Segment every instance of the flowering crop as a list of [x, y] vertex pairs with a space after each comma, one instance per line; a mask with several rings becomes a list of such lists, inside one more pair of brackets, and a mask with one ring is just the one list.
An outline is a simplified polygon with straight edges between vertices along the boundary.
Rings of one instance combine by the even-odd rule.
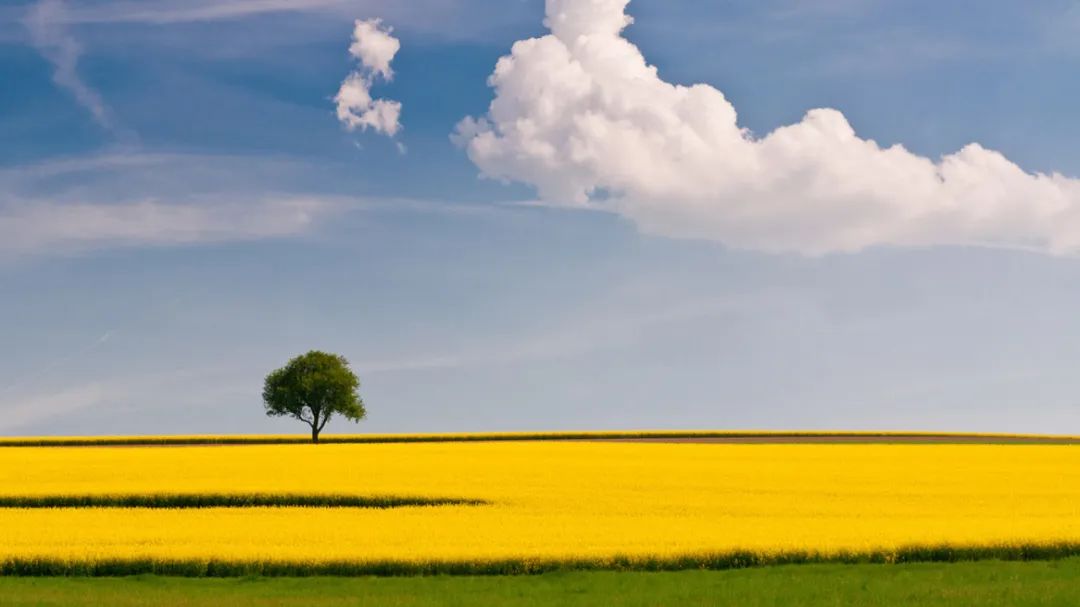
[[528, 571], [560, 566], [660, 568], [739, 565], [788, 561], [1052, 556], [1080, 552], [1080, 448], [1061, 445], [997, 445], [691, 444], [521, 441], [394, 444], [255, 445], [199, 447], [61, 447], [0, 449], [0, 501], [67, 497], [236, 495], [351, 496], [376, 503], [400, 496], [469, 500], [473, 503], [386, 508], [267, 507], [145, 508], [0, 508], [0, 571], [129, 573], [134, 571], [314, 573]]

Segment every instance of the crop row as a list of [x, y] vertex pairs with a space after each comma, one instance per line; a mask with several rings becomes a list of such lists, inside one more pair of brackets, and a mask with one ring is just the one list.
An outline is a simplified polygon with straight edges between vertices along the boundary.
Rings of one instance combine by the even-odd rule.
[[419, 506], [484, 505], [484, 500], [443, 497], [377, 495], [373, 496], [353, 495], [297, 494], [230, 494], [220, 493], [198, 494], [176, 494], [67, 495], [0, 495], [0, 508], [139, 508], [162, 509], [215, 508], [279, 507], [373, 508], [390, 508]]
[[368, 561], [333, 561], [313, 562], [176, 559], [130, 559], [118, 558], [88, 561], [47, 558], [11, 558], [0, 561], [0, 576], [119, 576], [149, 574], [194, 577], [279, 576], [346, 576], [479, 575], [519, 575], [575, 570], [651, 571], [702, 570], [723, 570], [763, 566], [820, 563], [858, 564], [863, 563], [891, 564], [923, 562], [956, 562], [994, 559], [1016, 561], [1061, 559], [1080, 555], [1080, 543], [1056, 543], [1050, 544], [969, 546], [917, 546], [881, 551], [825, 553], [802, 551], [774, 552], [734, 551], [693, 555], [648, 556], [565, 559], [519, 559], [439, 561], [374, 560]]

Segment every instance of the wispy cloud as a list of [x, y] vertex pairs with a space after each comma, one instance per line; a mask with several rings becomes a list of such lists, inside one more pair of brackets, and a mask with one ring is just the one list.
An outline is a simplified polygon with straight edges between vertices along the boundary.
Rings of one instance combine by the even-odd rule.
[[225, 0], [221, 1], [203, 0], [182, 1], [164, 0], [130, 1], [109, 1], [70, 7], [58, 20], [61, 24], [100, 24], [117, 23], [154, 24], [159, 25], [226, 20], [271, 13], [318, 11], [348, 5], [350, 0]]
[[159, 25], [235, 20], [262, 15], [286, 13], [330, 13], [338, 15], [377, 11], [391, 18], [414, 16], [428, 22], [427, 17], [452, 15], [462, 10], [463, 0], [412, 0], [408, 2], [388, 2], [384, 0], [105, 0], [97, 2], [72, 5], [61, 20], [67, 24], [136, 24]]
[[184, 245], [285, 237], [304, 233], [319, 224], [323, 219], [348, 208], [347, 200], [335, 197], [297, 192], [265, 176], [267, 172], [276, 172], [280, 178], [290, 172], [291, 162], [279, 159], [120, 152], [55, 160], [0, 169], [0, 257], [69, 253], [113, 247]]
[[0, 431], [15, 429], [44, 420], [103, 404], [108, 400], [110, 394], [109, 387], [99, 382], [91, 382], [58, 391], [33, 395], [0, 403]]
[[[526, 18], [534, 13], [532, 2], [510, 2], [500, 4], [499, 10], [478, 10], [481, 4], [471, 0], [417, 0], [399, 1], [377, 0], [95, 0], [71, 2], [60, 21], [65, 25], [109, 25], [160, 26], [237, 21], [275, 15], [288, 15], [300, 18], [331, 19], [335, 24], [362, 14], [378, 14], [385, 19], [413, 32], [419, 32], [441, 40], [467, 40], [486, 39], [502, 28], [527, 24]], [[15, 32], [5, 32], [5, 21], [18, 21], [26, 10], [22, 7], [3, 6], [0, 2], [0, 39], [11, 37]], [[296, 35], [292, 21], [285, 29], [276, 31], [274, 37]]]
[[67, 4], [62, 0], [40, 0], [27, 11], [23, 22], [30, 35], [30, 41], [39, 52], [53, 64], [53, 81], [60, 87], [70, 92], [77, 102], [87, 110], [98, 124], [106, 128], [113, 128], [113, 121], [108, 108], [99, 93], [85, 82], [78, 73], [78, 64], [82, 51], [81, 45], [70, 32], [68, 25], [69, 17]]
[[0, 167], [0, 260], [27, 256], [60, 255], [121, 247], [174, 246], [293, 237], [309, 234], [344, 214], [359, 212], [468, 215], [516, 212], [510, 205], [456, 203], [434, 200], [337, 195], [309, 188], [314, 175], [329, 181], [334, 173], [321, 173], [321, 167], [296, 158], [114, 151], [100, 154], [50, 159], [42, 162]]
[[190, 156], [160, 153], [135, 153], [118, 151], [114, 152], [81, 156], [52, 158], [45, 161], [8, 167], [0, 167], [0, 189], [8, 192], [31, 186], [49, 178], [91, 172], [110, 172], [127, 169], [138, 169], [182, 161]]
[[130, 246], [175, 245], [251, 240], [295, 235], [306, 230], [334, 207], [333, 202], [313, 197], [286, 197], [244, 202], [226, 202], [217, 200], [201, 203], [172, 203], [149, 200], [121, 203], [95, 202], [60, 203], [36, 201], [31, 203], [10, 204], [0, 210], [0, 254], [28, 254], [77, 252], [88, 249]]
[[106, 418], [124, 413], [127, 418], [143, 415], [147, 427], [152, 427], [156, 409], [146, 407], [148, 403], [159, 404], [170, 395], [183, 394], [182, 401], [184, 407], [192, 408], [224, 401], [233, 401], [252, 392], [249, 377], [253, 370], [224, 363], [218, 366], [202, 368], [186, 368], [145, 372], [134, 375], [110, 375], [79, 381], [62, 382], [53, 380], [14, 395], [0, 394], [0, 433], [11, 433], [49, 427], [57, 420], [89, 413]]

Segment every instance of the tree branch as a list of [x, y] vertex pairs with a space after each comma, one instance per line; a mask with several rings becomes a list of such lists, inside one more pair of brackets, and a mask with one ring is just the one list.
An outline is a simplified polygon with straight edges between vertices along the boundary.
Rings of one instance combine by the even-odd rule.
[[317, 430], [321, 432], [332, 415], [328, 412], [325, 417], [324, 417]]
[[305, 404], [301, 406], [298, 414], [296, 416], [297, 418], [306, 423], [313, 426], [315, 422], [315, 418], [304, 417], [305, 409], [306, 410], [314, 415], [314, 410], [308, 405]]

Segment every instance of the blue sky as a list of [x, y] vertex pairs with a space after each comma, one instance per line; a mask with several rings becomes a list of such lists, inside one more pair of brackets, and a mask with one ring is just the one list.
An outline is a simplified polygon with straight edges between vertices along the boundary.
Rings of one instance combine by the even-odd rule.
[[[802, 240], [783, 240], [793, 227], [837, 218], [786, 215], [756, 241], [734, 242], [728, 231], [689, 234], [662, 214], [682, 201], [665, 198], [641, 212], [604, 205], [608, 182], [598, 181], [596, 204], [570, 206], [537, 190], [569, 174], [547, 171], [530, 181], [519, 166], [507, 182], [479, 177], [484, 167], [505, 168], [506, 157], [479, 162], [449, 137], [463, 117], [484, 115], [495, 94], [487, 78], [516, 41], [547, 34], [542, 0], [281, 1], [69, 0], [65, 3], [9, 2], [0, 8], [0, 376], [0, 434], [69, 434], [302, 431], [295, 422], [264, 418], [258, 394], [266, 372], [307, 348], [346, 354], [361, 377], [369, 414], [363, 432], [602, 428], [844, 428], [1075, 432], [1080, 422], [1080, 260], [1073, 248], [1006, 243], [1002, 246], [966, 246], [970, 225], [932, 224], [931, 235], [907, 233], [848, 250], [815, 251]], [[973, 142], [1001, 152], [1025, 171], [1079, 176], [1080, 5], [1074, 1], [938, 3], [865, 0], [724, 2], [633, 0], [627, 37], [667, 83], [715, 86], [738, 111], [738, 124], [762, 136], [820, 106], [840, 109], [860, 136], [936, 160]], [[335, 117], [334, 94], [356, 62], [347, 53], [355, 20], [378, 17], [401, 42], [390, 82], [375, 81], [371, 94], [400, 102], [402, 131], [394, 137], [343, 127]], [[357, 430], [339, 420], [330, 431]]]

